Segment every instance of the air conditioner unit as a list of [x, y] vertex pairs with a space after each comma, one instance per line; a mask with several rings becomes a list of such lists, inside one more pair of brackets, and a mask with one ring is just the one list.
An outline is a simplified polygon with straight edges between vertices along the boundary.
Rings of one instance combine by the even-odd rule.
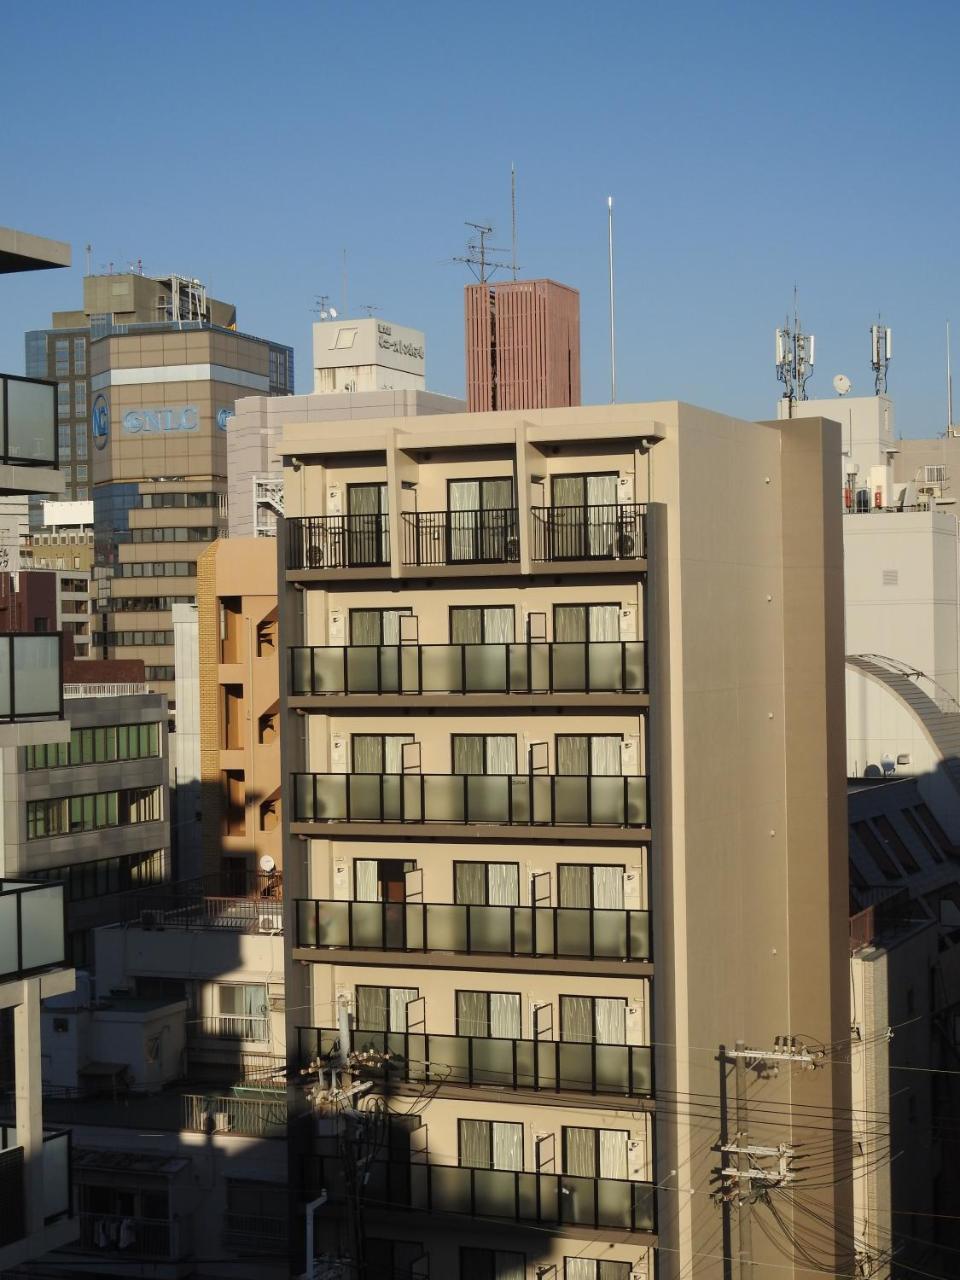
[[633, 558], [636, 553], [636, 540], [633, 534], [628, 532], [622, 532], [618, 535], [617, 544], [617, 551], [619, 558]]
[[308, 546], [306, 558], [308, 568], [323, 568], [325, 557], [323, 546]]
[[229, 1114], [225, 1112], [214, 1112], [212, 1116], [213, 1124], [213, 1132], [218, 1133], [230, 1132], [232, 1127], [231, 1118]]
[[267, 913], [259, 915], [258, 922], [258, 929], [261, 934], [275, 934], [282, 933], [282, 916], [278, 913]]
[[518, 558], [519, 554], [519, 539], [515, 536], [510, 536], [505, 541], [505, 557], [509, 560], [514, 560]]

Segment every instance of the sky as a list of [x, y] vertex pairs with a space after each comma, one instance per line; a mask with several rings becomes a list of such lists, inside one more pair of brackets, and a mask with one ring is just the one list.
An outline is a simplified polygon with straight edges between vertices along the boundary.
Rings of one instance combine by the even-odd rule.
[[310, 331], [318, 296], [426, 331], [428, 388], [463, 395], [462, 264], [468, 221], [492, 223], [497, 245], [510, 245], [510, 165], [518, 169], [520, 274], [556, 278], [581, 290], [583, 402], [609, 401], [606, 196], [615, 200], [618, 400], [681, 399], [746, 418], [773, 417], [779, 391], [774, 368], [774, 332], [798, 297], [802, 326], [817, 337], [810, 396], [832, 396], [832, 377], [845, 372], [856, 394], [870, 394], [869, 327], [879, 315], [894, 331], [889, 385], [902, 435], [934, 435], [946, 425], [945, 322], [953, 314], [960, 362], [960, 301], [956, 256], [960, 179], [955, 157], [960, 97], [954, 89], [960, 6], [945, 0], [808, 2], [788, 9], [765, 0], [551, 1], [242, 0], [141, 5], [54, 1], [6, 8], [0, 102], [0, 223], [71, 242], [73, 268], [0, 279], [0, 369], [23, 371], [23, 331], [48, 324], [50, 311], [79, 306], [87, 243], [94, 272], [141, 260], [146, 274], [177, 272], [203, 279], [212, 295], [237, 303], [239, 328], [296, 346], [298, 392], [311, 391]]

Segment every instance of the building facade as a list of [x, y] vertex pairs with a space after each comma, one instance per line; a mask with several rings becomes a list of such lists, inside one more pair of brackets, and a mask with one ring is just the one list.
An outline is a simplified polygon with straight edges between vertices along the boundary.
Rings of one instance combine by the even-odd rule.
[[[284, 430], [285, 505], [280, 608], [287, 1040], [293, 1083], [289, 1181], [295, 1197], [294, 1248], [306, 1233], [321, 1271], [347, 1261], [375, 1275], [404, 1272], [509, 1280], [721, 1277], [737, 1221], [738, 1137], [790, 1160], [812, 1134], [810, 1112], [848, 1115], [849, 1081], [842, 1061], [823, 1072], [806, 1071], [788, 1025], [828, 1046], [849, 1035], [843, 737], [827, 732], [843, 683], [840, 511], [825, 479], [840, 470], [840, 436], [829, 423], [749, 424], [673, 403], [443, 417]], [[799, 1202], [769, 1160], [762, 1160], [776, 1207], [753, 1234], [748, 1261], [805, 1277], [817, 1271], [790, 1242], [808, 1210], [827, 1223], [817, 1265], [852, 1271], [849, 1136], [819, 1156]], [[750, 1120], [733, 1125], [735, 1064], [747, 1045], [752, 1068], [739, 1100]]]

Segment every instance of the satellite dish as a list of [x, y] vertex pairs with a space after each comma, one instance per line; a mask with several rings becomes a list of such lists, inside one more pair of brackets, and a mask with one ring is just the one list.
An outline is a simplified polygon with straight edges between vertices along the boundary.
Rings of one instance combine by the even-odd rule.
[[851, 388], [851, 381], [846, 375], [838, 374], [833, 379], [833, 386], [838, 395], [842, 396], [848, 393]]
[[330, 319], [336, 319], [339, 314], [335, 308], [331, 307], [328, 312]]
[[270, 873], [274, 871], [276, 865], [275, 860], [270, 854], [265, 854], [260, 857], [259, 862], [260, 869], [266, 873]]

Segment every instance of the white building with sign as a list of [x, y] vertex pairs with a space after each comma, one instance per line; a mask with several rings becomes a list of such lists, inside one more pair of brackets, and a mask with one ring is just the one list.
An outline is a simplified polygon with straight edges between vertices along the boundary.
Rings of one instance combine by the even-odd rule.
[[357, 320], [327, 320], [313, 325], [314, 394], [395, 390], [425, 390], [425, 337], [422, 332], [371, 317]]

